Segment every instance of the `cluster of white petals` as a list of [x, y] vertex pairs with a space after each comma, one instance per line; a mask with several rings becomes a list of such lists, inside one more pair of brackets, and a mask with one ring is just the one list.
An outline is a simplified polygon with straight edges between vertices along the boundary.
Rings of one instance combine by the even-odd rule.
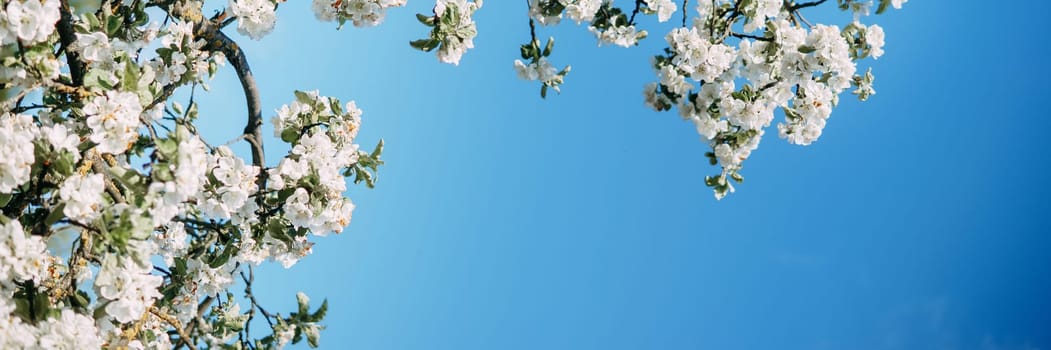
[[[352, 103], [345, 105], [313, 94], [305, 111], [322, 124], [307, 128], [290, 140], [294, 149], [277, 168], [266, 168], [262, 155], [253, 164], [227, 146], [212, 147], [201, 138], [195, 125], [200, 115], [192, 97], [187, 108], [172, 99], [179, 88], [192, 85], [208, 90], [207, 81], [226, 60], [222, 53], [240, 50], [235, 46], [220, 47], [199, 23], [203, 1], [157, 4], [127, 1], [65, 4], [57, 0], [9, 0], [0, 5], [0, 96], [0, 242], [0, 349], [166, 349], [190, 339], [190, 347], [224, 348], [242, 344], [250, 314], [262, 309], [256, 304], [244, 311], [229, 295], [245, 265], [273, 260], [289, 267], [312, 252], [308, 236], [341, 232], [349, 222], [354, 205], [344, 195], [348, 175], [373, 183], [380, 152], [362, 153], [354, 142], [362, 112]], [[314, 2], [320, 16], [361, 26], [379, 24], [386, 8], [404, 6], [405, 0], [336, 0]], [[228, 0], [226, 11], [242, 34], [258, 40], [274, 29], [277, 2], [270, 0]], [[293, 319], [275, 313], [264, 317], [285, 326], [273, 329], [273, 337], [260, 336], [258, 346], [272, 348], [280, 342], [300, 342], [286, 331], [300, 329], [314, 345], [323, 310]], [[474, 22], [448, 27], [461, 46], [471, 46]], [[269, 188], [262, 187], [264, 172], [280, 171]], [[149, 19], [158, 11], [167, 12], [163, 21]], [[203, 309], [201, 302], [215, 303], [213, 309]]]
[[243, 159], [236, 156], [227, 146], [220, 146], [210, 158], [208, 167], [215, 181], [210, 181], [204, 191], [197, 192], [197, 200], [198, 208], [207, 216], [217, 219], [232, 219], [235, 224], [254, 220], [257, 207], [250, 197], [257, 191], [256, 178], [260, 171], [259, 167], [252, 165], [247, 165]]
[[0, 292], [14, 288], [14, 281], [40, 281], [45, 276], [49, 260], [49, 256], [46, 251], [46, 245], [39, 236], [31, 235], [23, 230], [21, 223], [17, 221], [11, 221], [7, 223], [0, 223]]
[[102, 96], [97, 96], [83, 108], [84, 113], [88, 115], [86, 122], [87, 127], [91, 129], [91, 141], [97, 143], [96, 150], [101, 153], [108, 153], [119, 154], [128, 149], [138, 136], [138, 129], [141, 124], [140, 117], [142, 110], [138, 96], [132, 93], [111, 91]]
[[33, 135], [37, 133], [37, 127], [30, 116], [18, 114], [0, 114], [0, 156], [0, 194], [12, 192], [15, 188], [29, 180], [32, 166], [34, 162], [34, 154]]
[[60, 0], [12, 0], [4, 2], [0, 10], [0, 45], [5, 45], [21, 41], [28, 44], [40, 42], [45, 40], [55, 31], [55, 23], [60, 19]]
[[350, 21], [355, 27], [364, 27], [375, 26], [379, 24], [384, 20], [387, 9], [394, 7], [400, 7], [406, 5], [406, 0], [313, 0], [312, 5], [316, 18], [322, 21], [331, 21], [338, 20], [341, 24], [346, 21]]
[[[648, 9], [649, 9], [657, 14], [659, 22], [663, 22], [668, 21], [677, 9], [677, 5], [671, 0], [643, 0]], [[779, 1], [777, 0], [766, 0], [769, 1]]]
[[[866, 57], [878, 58], [883, 54], [884, 32], [878, 25], [864, 25], [856, 21], [845, 27], [820, 24], [804, 26], [797, 23], [782, 1], [747, 1], [742, 9], [747, 21], [742, 29], [711, 30], [712, 26], [719, 24], [730, 5], [725, 1], [699, 2], [693, 26], [673, 29], [666, 37], [669, 46], [665, 54], [654, 59], [658, 81], [646, 86], [644, 92], [647, 105], [660, 111], [678, 108], [680, 116], [693, 123], [702, 139], [712, 147], [710, 161], [723, 167], [720, 175], [707, 179], [706, 183], [716, 189], [716, 198], [734, 190], [727, 177], [739, 181], [741, 165], [757, 147], [765, 129], [774, 123], [776, 109], [781, 109], [786, 119], [777, 125], [779, 136], [794, 144], [809, 145], [820, 137], [840, 93], [854, 85], [854, 92], [862, 100], [873, 94], [871, 73], [857, 76], [857, 60]], [[736, 41], [737, 49], [729, 45]]]
[[736, 59], [736, 53], [733, 48], [721, 43], [712, 44], [709, 39], [700, 35], [704, 30], [699, 31], [695, 26], [690, 28], [677, 28], [671, 31], [666, 37], [667, 41], [674, 53], [671, 63], [677, 70], [697, 81], [714, 82], [727, 72]]
[[242, 34], [246, 35], [255, 40], [259, 40], [272, 31], [276, 23], [275, 4], [270, 0], [229, 0], [228, 7], [238, 19], [238, 32]]
[[7, 349], [101, 349], [103, 344], [93, 319], [85, 315], [77, 313], [69, 309], [64, 309], [55, 317], [51, 317], [35, 325], [23, 322], [20, 318], [12, 315], [15, 310], [15, 305], [11, 304], [9, 295], [0, 296], [0, 348]]
[[568, 72], [569, 68], [564, 69], [562, 73], [549, 62], [546, 57], [541, 57], [534, 62], [526, 63], [520, 60], [514, 60], [514, 66], [517, 74], [520, 79], [534, 81], [540, 81], [546, 86], [551, 87], [559, 92], [559, 87], [562, 83], [566, 72]]
[[565, 12], [567, 16], [578, 24], [584, 22], [593, 20], [595, 15], [598, 11], [602, 3], [602, 0], [559, 0], [565, 7]]
[[597, 36], [598, 40], [598, 45], [610, 44], [623, 47], [629, 47], [639, 44], [637, 42], [648, 35], [645, 30], [638, 30], [635, 26], [620, 21], [618, 17], [610, 27], [603, 30], [601, 30], [594, 26], [589, 27], [589, 30]]
[[358, 162], [359, 154], [358, 145], [353, 143], [360, 125], [362, 112], [353, 101], [340, 108], [337, 100], [319, 95], [316, 91], [298, 94], [296, 101], [277, 110], [277, 114], [274, 118], [275, 132], [284, 139], [294, 139], [294, 144], [289, 155], [281, 161], [277, 167], [270, 170], [268, 186], [275, 190], [287, 190], [291, 192], [285, 205], [285, 218], [296, 228], [304, 228], [316, 235], [323, 236], [329, 233], [339, 233], [350, 221], [354, 205], [341, 194], [346, 188], [343, 171]]
[[82, 222], [89, 222], [97, 217], [100, 212], [103, 199], [104, 178], [102, 174], [92, 174], [84, 175], [76, 174], [67, 178], [62, 184], [58, 191], [60, 198], [64, 201], [65, 205], [63, 212], [68, 218]]
[[436, 27], [442, 35], [442, 43], [437, 52], [438, 59], [442, 62], [458, 65], [464, 53], [469, 49], [474, 47], [473, 40], [477, 33], [476, 25], [471, 15], [483, 5], [483, 0], [437, 0], [434, 8], [434, 12], [440, 24]]
[[141, 318], [147, 309], [161, 295], [158, 290], [163, 282], [162, 277], [150, 273], [152, 269], [151, 265], [139, 261], [133, 258], [114, 255], [107, 255], [103, 259], [98, 275], [94, 281], [97, 294], [104, 301], [106, 314], [120, 323], [132, 322]]

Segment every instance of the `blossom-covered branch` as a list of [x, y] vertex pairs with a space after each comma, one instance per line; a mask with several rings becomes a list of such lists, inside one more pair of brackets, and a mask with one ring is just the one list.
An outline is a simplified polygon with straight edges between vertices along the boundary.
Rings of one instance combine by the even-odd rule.
[[[717, 175], [704, 177], [704, 184], [713, 188], [716, 199], [734, 191], [733, 182], [742, 183], [741, 169], [775, 118], [775, 110], [781, 110], [785, 120], [777, 125], [778, 135], [794, 144], [807, 145], [818, 139], [841, 92], [850, 87], [862, 102], [874, 94], [872, 73], [857, 74], [857, 61], [869, 57], [878, 58], [883, 54], [884, 34], [881, 26], [861, 24], [860, 20], [876, 4], [871, 0], [836, 0], [839, 8], [853, 12], [854, 20], [845, 26], [811, 24], [802, 15], [803, 10], [825, 4], [826, 0], [798, 2], [783, 0], [706, 0], [697, 2], [692, 26], [688, 25], [687, 1], [682, 2], [682, 27], [672, 29], [664, 37], [669, 46], [652, 60], [658, 81], [644, 87], [645, 103], [657, 111], [678, 110], [681, 117], [692, 122], [703, 140], [713, 149], [706, 154], [711, 164], [722, 167]], [[541, 96], [545, 98], [548, 88], [560, 89], [570, 68], [559, 71], [547, 61], [555, 40], [551, 37], [543, 48], [537, 39], [534, 24], [557, 25], [564, 16], [579, 24], [588, 22], [588, 30], [596, 35], [599, 46], [609, 44], [630, 48], [649, 35], [636, 20], [639, 14], [656, 15], [658, 23], [668, 21], [679, 8], [672, 0], [632, 0], [629, 14], [609, 0], [527, 0], [532, 41], [521, 46], [521, 60], [514, 60], [515, 69], [521, 79], [541, 82]], [[413, 46], [424, 50], [446, 44], [441, 35], [432, 35], [431, 40], [413, 42]], [[900, 8], [906, 0], [880, 0], [875, 13], [883, 13], [888, 7]], [[419, 15], [424, 25], [435, 26], [426, 16]]]

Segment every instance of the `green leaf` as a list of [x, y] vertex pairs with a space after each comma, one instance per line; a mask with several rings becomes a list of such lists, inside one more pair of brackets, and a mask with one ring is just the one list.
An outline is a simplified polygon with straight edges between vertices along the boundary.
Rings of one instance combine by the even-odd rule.
[[531, 59], [534, 55], [534, 50], [532, 45], [530, 44], [525, 44], [520, 46], [520, 54], [523, 60], [524, 59]]
[[382, 154], [382, 153], [384, 146], [384, 140], [380, 139], [371, 155], [372, 158], [378, 160]]
[[117, 32], [120, 28], [123, 20], [121, 16], [111, 16], [107, 18], [106, 28], [106, 32], [107, 36], [111, 38], [114, 37]]
[[281, 140], [288, 143], [292, 143], [296, 141], [299, 137], [299, 132], [292, 128], [288, 128], [281, 131]]
[[64, 217], [63, 210], [66, 205], [67, 204], [63, 202], [51, 209], [51, 211], [45, 220], [46, 226], [50, 226], [55, 224], [58, 221]]
[[322, 320], [326, 316], [328, 307], [327, 303], [327, 299], [324, 299], [322, 305], [313, 313], [309, 317], [309, 321], [313, 322], [317, 322]]
[[731, 178], [735, 181], [739, 183], [742, 183], [744, 180], [743, 176], [736, 172], [732, 172], [734, 173], [730, 173]]
[[304, 104], [313, 105], [314, 103], [314, 99], [310, 95], [303, 91], [297, 90], [294, 93], [294, 94], [299, 102]]
[[430, 16], [423, 14], [417, 13], [416, 16], [417, 20], [421, 23], [429, 27], [433, 27], [435, 24], [435, 18], [434, 16]]
[[319, 345], [319, 341], [320, 333], [315, 324], [314, 326], [310, 326], [306, 327], [303, 331], [306, 335], [307, 340], [308, 344], [311, 348], [317, 348]]
[[126, 62], [123, 77], [121, 81], [122, 89], [129, 92], [137, 92], [138, 83], [140, 78], [141, 74], [139, 67], [131, 62]]
[[83, 15], [84, 16], [86, 21], [92, 29], [93, 28], [97, 28], [101, 27], [101, 23], [99, 19], [92, 12], [88, 12]]
[[884, 13], [891, 4], [891, 0], [880, 0], [880, 2], [876, 11], [877, 16], [878, 15]]
[[427, 52], [431, 51], [440, 45], [441, 41], [434, 39], [420, 39], [418, 40], [410, 41], [410, 46], [419, 50]]
[[301, 316], [305, 316], [309, 314], [309, 299], [304, 292], [300, 292], [296, 294], [298, 307], [297, 315]]
[[90, 305], [90, 300], [89, 295], [85, 292], [81, 290], [77, 290], [74, 294], [70, 295], [68, 299], [69, 299], [71, 305], [77, 308], [81, 308], [86, 307]]
[[209, 266], [214, 269], [222, 266], [228, 262], [229, 260], [238, 250], [237, 245], [229, 244], [224, 247], [224, 250], [209, 263]]
[[156, 140], [156, 148], [160, 153], [166, 157], [171, 157], [177, 154], [178, 147], [178, 143], [172, 139], [168, 138], [166, 139], [160, 139]]

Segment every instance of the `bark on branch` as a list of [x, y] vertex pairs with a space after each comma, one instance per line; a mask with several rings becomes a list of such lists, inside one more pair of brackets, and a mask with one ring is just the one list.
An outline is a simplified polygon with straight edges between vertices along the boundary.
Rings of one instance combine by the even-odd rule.
[[59, 36], [61, 44], [61, 49], [66, 56], [73, 85], [77, 87], [82, 87], [85, 67], [84, 64], [79, 58], [79, 54], [70, 47], [75, 42], [76, 38], [75, 32], [73, 26], [73, 17], [67, 0], [62, 0], [60, 7], [60, 19], [56, 26]]
[[[217, 50], [223, 53], [238, 75], [246, 100], [248, 114], [245, 128], [243, 132], [244, 138], [250, 145], [253, 165], [265, 169], [265, 156], [263, 144], [261, 127], [263, 122], [261, 104], [258, 88], [244, 53], [238, 44], [221, 31], [221, 24], [202, 20], [196, 24], [196, 36], [203, 38], [207, 41], [209, 50]], [[261, 172], [257, 180], [257, 185], [260, 191], [265, 188], [266, 181], [265, 172]], [[257, 197], [258, 204], [262, 204], [262, 197]]]
[[[252, 154], [252, 164], [265, 169], [265, 156], [261, 129], [263, 121], [259, 90], [244, 53], [236, 42], [222, 32], [223, 23], [221, 17], [217, 17], [214, 21], [205, 18], [200, 12], [200, 8], [177, 2], [170, 3], [158, 3], [157, 5], [176, 18], [193, 23], [195, 38], [205, 40], [207, 44], [205, 50], [222, 52], [235, 70], [241, 83], [248, 111], [247, 121], [243, 132], [245, 140], [249, 143]], [[265, 188], [266, 180], [266, 172], [262, 170], [257, 180], [257, 185], [260, 191]], [[257, 197], [257, 203], [262, 205], [263, 197]]]

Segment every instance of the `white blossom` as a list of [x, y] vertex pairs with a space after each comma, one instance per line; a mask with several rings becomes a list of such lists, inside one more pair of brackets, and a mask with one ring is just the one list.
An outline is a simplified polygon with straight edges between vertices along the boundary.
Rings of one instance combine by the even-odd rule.
[[644, 30], [638, 31], [634, 25], [620, 25], [615, 23], [608, 28], [600, 31], [595, 27], [589, 27], [589, 30], [597, 36], [599, 41], [599, 46], [606, 44], [611, 44], [623, 47], [630, 47], [636, 45], [640, 39], [645, 37], [648, 33]]
[[25, 281], [30, 280], [39, 282], [45, 276], [48, 262], [47, 246], [40, 236], [32, 235], [24, 231], [19, 221], [13, 220], [6, 224], [0, 224], [0, 292], [5, 288], [13, 288], [15, 281]]
[[269, 0], [229, 0], [228, 7], [238, 19], [238, 32], [256, 40], [260, 39], [272, 31], [276, 23], [275, 4]]
[[67, 152], [73, 156], [73, 160], [76, 161], [80, 159], [80, 154], [78, 148], [80, 140], [77, 134], [71, 133], [65, 124], [56, 124], [52, 126], [44, 126], [40, 128], [41, 137], [50, 145], [55, 152]]
[[104, 257], [101, 268], [95, 281], [95, 287], [99, 297], [106, 300], [105, 309], [106, 313], [120, 323], [127, 323], [139, 319], [150, 305], [161, 296], [157, 289], [163, 282], [161, 276], [150, 275], [151, 268], [148, 264], [144, 265], [128, 257], [120, 257], [112, 254]]
[[883, 47], [885, 44], [885, 36], [882, 27], [874, 24], [866, 28], [864, 36], [866, 41], [871, 47], [870, 55], [875, 59], [877, 59], [884, 54]]
[[93, 319], [87, 316], [77, 313], [70, 309], [62, 309], [58, 317], [49, 319], [40, 325], [39, 346], [44, 349], [99, 349], [103, 344]]
[[669, 0], [644, 0], [647, 7], [657, 13], [659, 22], [664, 22], [669, 20], [674, 12], [677, 10], [677, 5], [673, 1]]
[[59, 189], [59, 196], [66, 203], [63, 212], [69, 218], [83, 222], [89, 222], [99, 215], [103, 198], [104, 183], [103, 174], [93, 174], [85, 175], [75, 174], [64, 181]]
[[34, 162], [34, 147], [32, 141], [33, 135], [37, 133], [37, 127], [32, 121], [32, 117], [27, 115], [5, 114], [0, 114], [0, 156], [0, 193], [10, 193], [14, 189], [29, 180], [31, 169]]
[[482, 6], [483, 2], [479, 0], [470, 1], [466, 0], [437, 0], [434, 9], [435, 15], [440, 18], [444, 16], [447, 11], [453, 11], [452, 16], [458, 20], [451, 23], [452, 27], [445, 23], [440, 29], [441, 33], [445, 33], [442, 43], [437, 52], [437, 56], [441, 62], [457, 65], [466, 50], [474, 47], [473, 40], [477, 33], [476, 26], [472, 18], [473, 13]]
[[141, 123], [139, 117], [142, 112], [142, 107], [136, 94], [125, 92], [109, 91], [105, 95], [95, 97], [83, 109], [88, 116], [86, 122], [91, 131], [90, 140], [98, 144], [95, 149], [101, 153], [112, 153], [116, 154], [123, 153], [138, 137], [137, 130]]
[[82, 59], [89, 62], [106, 62], [113, 59], [113, 52], [110, 40], [104, 32], [93, 32], [88, 34], [77, 33], [74, 47], [80, 54]]
[[567, 16], [578, 24], [587, 21], [592, 21], [595, 15], [601, 6], [603, 0], [559, 0], [565, 7], [565, 12]]
[[0, 27], [7, 27], [0, 30], [0, 44], [14, 43], [16, 39], [29, 43], [35, 43], [44, 41], [54, 32], [56, 22], [60, 19], [59, 0], [14, 0], [5, 2], [6, 6], [0, 14]]

